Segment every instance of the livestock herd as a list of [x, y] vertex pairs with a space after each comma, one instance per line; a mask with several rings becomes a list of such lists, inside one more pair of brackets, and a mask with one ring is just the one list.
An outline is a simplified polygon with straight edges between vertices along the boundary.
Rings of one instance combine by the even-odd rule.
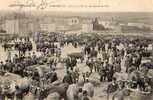
[[[153, 40], [150, 38], [131, 36], [105, 36], [97, 34], [92, 34], [70, 35], [71, 36], [64, 35], [59, 40], [55, 33], [51, 38], [43, 39], [47, 37], [40, 36], [42, 37], [39, 41], [35, 41], [36, 46], [36, 50], [35, 52], [32, 51], [34, 47], [32, 43], [29, 38], [21, 40], [10, 46], [9, 42], [4, 44], [3, 46], [7, 52], [7, 48], [13, 47], [15, 51], [19, 51], [19, 54], [17, 54], [11, 59], [7, 59], [6, 62], [1, 62], [0, 67], [0, 80], [1, 78], [0, 87], [0, 98], [3, 100], [7, 98], [19, 100], [69, 100], [93, 100], [95, 97], [95, 88], [97, 87], [101, 88], [100, 84], [107, 83], [106, 98], [102, 98], [99, 100], [123, 100], [129, 98], [133, 100], [151, 100], [152, 96], [153, 82], [153, 53]], [[76, 52], [69, 54], [64, 58], [61, 57], [62, 49], [70, 44], [74, 48], [82, 48], [82, 52]], [[58, 67], [59, 64], [63, 65], [62, 72], [65, 70], [65, 75], [59, 72], [60, 69]], [[37, 56], [37, 52], [41, 53], [41, 56]], [[83, 64], [83, 68], [78, 66]], [[64, 77], [59, 77], [59, 73]], [[87, 67], [87, 70], [82, 70]], [[28, 52], [32, 52], [34, 53], [27, 53]]]

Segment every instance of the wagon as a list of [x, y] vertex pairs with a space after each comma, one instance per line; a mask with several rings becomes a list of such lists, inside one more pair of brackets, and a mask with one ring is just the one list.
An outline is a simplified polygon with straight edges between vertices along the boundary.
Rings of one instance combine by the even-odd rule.
[[75, 52], [67, 55], [70, 57], [73, 57], [77, 59], [83, 60], [84, 58], [84, 53], [82, 52]]
[[39, 76], [42, 77], [51, 70], [50, 69], [48, 66], [44, 65], [33, 65], [35, 66], [30, 66], [29, 69], [30, 70], [34, 72], [38, 72]]

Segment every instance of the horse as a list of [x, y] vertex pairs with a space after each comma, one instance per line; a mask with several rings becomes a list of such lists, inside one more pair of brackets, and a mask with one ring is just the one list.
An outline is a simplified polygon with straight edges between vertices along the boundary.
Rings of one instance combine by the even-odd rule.
[[[67, 99], [66, 95], [67, 97], [66, 92], [67, 90], [69, 85], [66, 83], [62, 83], [55, 85], [56, 84], [52, 84], [48, 87], [42, 91], [40, 93], [39, 99], [42, 100], [45, 98], [50, 98], [50, 95], [54, 94], [54, 93], [59, 95], [60, 96], [60, 100], [63, 98], [65, 100], [67, 100], [66, 97]], [[51, 98], [51, 100], [52, 100], [52, 99]], [[53, 100], [54, 100], [54, 99], [53, 98]]]
[[85, 91], [87, 91], [88, 95], [92, 98], [94, 95], [94, 85], [92, 83], [88, 82], [84, 84], [83, 89]]
[[[55, 92], [53, 93], [52, 93], [48, 95], [46, 100], [62, 100], [59, 98], [61, 98], [59, 93]], [[31, 100], [31, 99], [30, 98], [30, 100]]]
[[69, 85], [69, 86], [66, 93], [67, 95], [67, 99], [65, 100], [78, 100], [78, 94], [79, 88], [78, 84], [73, 84]]

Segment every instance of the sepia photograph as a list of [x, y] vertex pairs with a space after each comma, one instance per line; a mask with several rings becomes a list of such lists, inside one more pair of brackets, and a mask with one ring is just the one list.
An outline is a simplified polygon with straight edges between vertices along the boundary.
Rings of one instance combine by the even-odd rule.
[[0, 100], [153, 100], [153, 0], [0, 0]]

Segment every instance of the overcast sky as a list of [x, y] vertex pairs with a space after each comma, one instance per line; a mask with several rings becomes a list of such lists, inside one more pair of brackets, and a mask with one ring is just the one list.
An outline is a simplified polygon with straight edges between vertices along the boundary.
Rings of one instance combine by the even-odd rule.
[[[55, 8], [49, 7], [44, 10], [55, 11], [84, 11], [93, 12], [91, 11], [106, 12], [108, 11], [113, 12], [128, 12], [126, 11], [134, 12], [132, 11], [141, 12], [153, 12], [153, 0], [101, 0], [101, 4], [106, 5], [108, 5], [108, 7], [91, 8], [87, 8], [73, 7], [70, 8], [66, 7]], [[54, 0], [47, 0], [47, 2], [53, 2], [55, 3], [52, 3], [52, 4], [67, 5], [65, 6], [70, 5], [98, 5], [98, 1], [100, 0], [56, 0], [52, 1]], [[11, 8], [7, 6], [11, 4], [18, 0], [1, 0], [0, 1], [0, 10], [14, 9], [18, 9], [16, 8]], [[37, 6], [38, 4], [39, 6], [39, 4], [41, 0], [33, 0]], [[35, 8], [25, 8], [22, 10], [30, 10], [28, 9], [38, 10]], [[27, 0], [25, 0], [19, 0], [17, 1], [23, 2]], [[55, 2], [53, 1], [57, 1]]]

